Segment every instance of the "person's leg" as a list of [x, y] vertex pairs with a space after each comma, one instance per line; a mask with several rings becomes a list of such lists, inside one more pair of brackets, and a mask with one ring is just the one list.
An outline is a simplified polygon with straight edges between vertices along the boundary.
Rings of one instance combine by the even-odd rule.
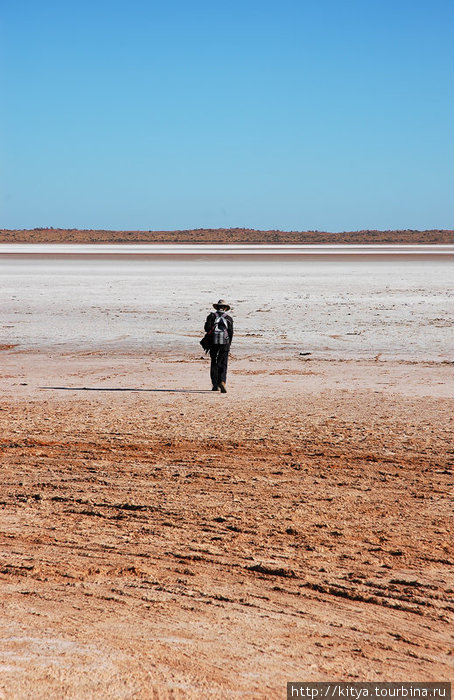
[[221, 347], [218, 358], [218, 383], [221, 390], [224, 394], [226, 391], [225, 385], [226, 383], [227, 370], [229, 350], [229, 345], [225, 345]]
[[219, 382], [218, 373], [217, 357], [218, 355], [219, 346], [212, 346], [210, 349], [210, 356], [211, 360], [210, 371], [210, 376], [212, 384], [213, 390], [217, 390]]

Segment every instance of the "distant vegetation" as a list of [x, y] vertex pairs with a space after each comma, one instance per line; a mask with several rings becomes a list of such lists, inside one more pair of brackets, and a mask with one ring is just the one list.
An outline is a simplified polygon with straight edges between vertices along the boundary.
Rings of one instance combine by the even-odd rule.
[[265, 231], [240, 228], [218, 229], [199, 229], [168, 231], [127, 231], [36, 228], [30, 230], [0, 230], [0, 243], [157, 243], [206, 243], [230, 243], [245, 244], [249, 243], [300, 244], [384, 244], [388, 243], [413, 244], [454, 244], [454, 230], [385, 230], [365, 230], [333, 233], [315, 230], [309, 231], [289, 231], [271, 230]]

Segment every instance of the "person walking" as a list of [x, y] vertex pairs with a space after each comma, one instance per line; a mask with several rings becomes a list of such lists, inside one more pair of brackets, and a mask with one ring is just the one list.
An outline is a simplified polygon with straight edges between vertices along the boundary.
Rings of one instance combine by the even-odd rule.
[[221, 390], [221, 393], [226, 393], [226, 382], [228, 357], [233, 336], [233, 320], [231, 316], [227, 314], [231, 307], [223, 300], [221, 299], [212, 306], [217, 310], [208, 314], [204, 327], [205, 333], [209, 333], [212, 340], [209, 352], [211, 360], [210, 373], [213, 391]]

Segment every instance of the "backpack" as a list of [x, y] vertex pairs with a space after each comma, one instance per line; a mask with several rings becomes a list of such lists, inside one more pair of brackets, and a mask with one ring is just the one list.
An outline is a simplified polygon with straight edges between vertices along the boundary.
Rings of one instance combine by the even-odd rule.
[[224, 345], [229, 343], [228, 324], [225, 318], [226, 312], [219, 316], [216, 315], [213, 328], [213, 345]]

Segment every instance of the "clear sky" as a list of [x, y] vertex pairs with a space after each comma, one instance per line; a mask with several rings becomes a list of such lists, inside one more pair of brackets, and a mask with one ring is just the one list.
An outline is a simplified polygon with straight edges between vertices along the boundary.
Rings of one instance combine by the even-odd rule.
[[62, 0], [6, 0], [2, 3], [0, 35], [1, 74], [0, 79], [0, 228], [46, 227], [128, 229], [173, 229], [217, 227], [341, 230], [408, 228], [454, 228], [454, 3], [450, 0]]

